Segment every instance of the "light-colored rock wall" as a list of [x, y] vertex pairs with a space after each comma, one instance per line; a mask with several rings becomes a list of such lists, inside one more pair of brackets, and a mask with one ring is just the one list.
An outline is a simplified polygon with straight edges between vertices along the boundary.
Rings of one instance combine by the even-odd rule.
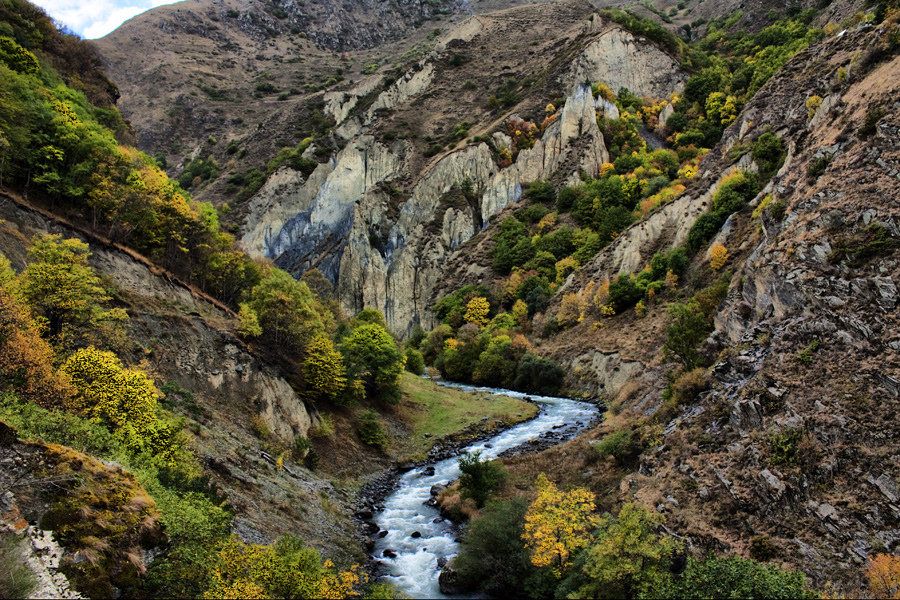
[[[407, 104], [431, 88], [437, 76], [430, 57], [381, 93], [363, 116], [349, 116], [359, 97], [376, 90], [373, 77], [348, 92], [328, 96], [327, 110], [340, 124], [339, 133], [349, 141], [330, 163], [321, 166], [305, 181], [296, 174], [277, 172], [253, 200], [241, 244], [253, 254], [269, 256], [297, 275], [315, 265], [334, 281], [341, 303], [350, 313], [366, 306], [382, 309], [393, 332], [403, 335], [415, 324], [431, 325], [429, 305], [446, 259], [506, 207], [520, 200], [524, 184], [541, 179], [577, 184], [579, 171], [594, 175], [609, 157], [596, 118], [598, 108], [613, 118], [613, 108], [594, 97], [587, 82], [604, 81], [613, 88], [626, 87], [639, 94], [664, 97], [683, 84], [684, 77], [674, 60], [651, 44], [641, 42], [631, 34], [595, 19], [588, 29], [596, 35], [567, 71], [564, 81], [568, 95], [557, 118], [530, 149], [520, 151], [514, 164], [500, 170], [487, 145], [480, 143], [451, 152], [429, 165], [424, 173], [411, 173], [411, 147], [399, 141], [388, 148], [366, 134], [380, 109], [391, 109]], [[696, 202], [681, 202], [667, 207], [648, 224], [647, 238], [657, 237], [659, 228], [678, 228], [685, 210], [694, 217], [702, 210]], [[468, 180], [480, 197], [472, 209], [441, 206], [442, 197]], [[408, 196], [397, 211], [396, 199], [387, 197], [379, 185], [404, 177], [413, 179]], [[483, 24], [476, 18], [462, 24], [444, 40], [473, 38], [483, 32]], [[614, 260], [624, 269], [639, 263], [639, 253], [623, 245]]]
[[604, 82], [615, 91], [624, 87], [639, 95], [659, 98], [666, 97], [683, 86], [686, 77], [675, 60], [652, 44], [637, 38], [631, 33], [615, 27], [604, 29], [586, 48], [574, 62], [563, 82], [570, 88], [586, 82]]

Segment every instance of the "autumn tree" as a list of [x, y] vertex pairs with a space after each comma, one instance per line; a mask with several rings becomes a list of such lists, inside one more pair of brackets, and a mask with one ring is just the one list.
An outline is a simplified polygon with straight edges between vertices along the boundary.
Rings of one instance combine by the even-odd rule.
[[396, 341], [384, 327], [375, 323], [367, 323], [354, 328], [342, 342], [342, 349], [346, 359], [349, 373], [355, 378], [363, 381], [368, 397], [391, 401], [396, 400], [399, 392], [397, 381], [404, 367], [405, 359], [404, 355], [397, 346]]
[[104, 306], [110, 299], [100, 280], [88, 263], [90, 255], [88, 244], [76, 239], [65, 239], [55, 234], [46, 234], [35, 238], [29, 252], [30, 262], [20, 276], [19, 287], [22, 295], [31, 307], [38, 321], [46, 330], [51, 340], [61, 342], [71, 332], [78, 333], [101, 322], [126, 318], [123, 310], [117, 309], [108, 310]]
[[255, 314], [267, 341], [281, 349], [285, 349], [292, 353], [300, 354], [311, 339], [318, 334], [324, 333], [332, 329], [333, 324], [330, 312], [320, 303], [305, 283], [297, 281], [286, 272], [271, 267], [261, 281], [250, 292], [245, 311], [252, 310]]
[[238, 319], [237, 330], [243, 337], [251, 338], [262, 336], [263, 330], [257, 314], [249, 304], [245, 303], [240, 303], [237, 318]]
[[578, 597], [603, 598], [634, 598], [660, 588], [666, 581], [669, 575], [669, 564], [678, 545], [672, 538], [655, 532], [662, 521], [661, 516], [632, 503], [626, 503], [617, 516], [606, 516], [601, 519], [595, 539], [583, 552], [580, 577], [584, 580], [577, 593]]
[[66, 407], [73, 412], [86, 417], [98, 419], [113, 431], [121, 432], [133, 447], [154, 446], [160, 433], [157, 418], [157, 405], [158, 393], [152, 380], [143, 371], [125, 368], [115, 354], [88, 346], [75, 352], [62, 364], [61, 371], [69, 376], [77, 391], [69, 400]]
[[480, 296], [476, 296], [467, 302], [464, 318], [467, 323], [471, 323], [481, 327], [486, 326], [490, 321], [489, 317], [490, 305], [487, 299]]
[[342, 355], [336, 349], [331, 339], [323, 334], [316, 334], [308, 344], [302, 366], [302, 372], [307, 391], [315, 397], [330, 400], [335, 399], [345, 389], [347, 382], [345, 375], [345, 369]]
[[900, 599], [900, 556], [884, 554], [879, 554], [870, 559], [866, 572], [869, 588], [874, 597], [896, 600]]
[[522, 536], [526, 546], [531, 552], [531, 563], [537, 567], [551, 567], [554, 573], [558, 576], [571, 566], [571, 559], [574, 553], [588, 545], [591, 539], [591, 533], [599, 522], [599, 518], [595, 513], [596, 508], [594, 494], [585, 488], [575, 488], [569, 491], [561, 491], [544, 474], [540, 474], [536, 480], [537, 494], [525, 516], [525, 522]]
[[720, 243], [715, 243], [709, 251], [709, 259], [710, 267], [715, 271], [720, 270], [726, 263], [729, 257], [729, 253], [726, 247]]
[[[54, 353], [49, 344], [41, 338], [37, 327], [32, 320], [26, 307], [21, 304], [7, 290], [0, 286], [0, 391], [15, 392], [25, 399], [47, 407], [66, 401], [74, 393], [74, 389], [66, 376], [59, 373], [54, 367]], [[2, 265], [0, 265], [0, 275], [2, 275]]]
[[511, 312], [513, 317], [519, 326], [523, 327], [527, 325], [529, 321], [528, 306], [523, 300], [517, 299], [513, 305]]
[[213, 560], [209, 587], [203, 594], [204, 598], [308, 598], [341, 599], [362, 596], [362, 587], [367, 583], [368, 577], [356, 565], [345, 571], [338, 571], [329, 560], [324, 561], [316, 550], [306, 547], [297, 539], [289, 536], [281, 539], [273, 545], [248, 544], [233, 536], [222, 546]]

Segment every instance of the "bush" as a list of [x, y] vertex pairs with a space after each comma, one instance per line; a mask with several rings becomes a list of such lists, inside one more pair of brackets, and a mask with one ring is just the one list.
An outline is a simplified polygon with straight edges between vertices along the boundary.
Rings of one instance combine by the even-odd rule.
[[546, 181], [540, 180], [528, 184], [524, 192], [524, 197], [532, 202], [537, 203], [553, 204], [556, 199], [556, 193], [552, 184]]
[[766, 132], [761, 135], [754, 141], [751, 152], [753, 158], [759, 167], [761, 175], [765, 178], [772, 175], [780, 168], [784, 161], [786, 153], [783, 142], [778, 136], [770, 132]]
[[464, 324], [465, 320], [464, 318], [468, 302], [473, 298], [479, 296], [484, 297], [488, 297], [488, 292], [483, 286], [477, 285], [467, 285], [443, 297], [435, 304], [434, 309], [436, 317], [454, 329], [459, 327]]
[[759, 563], [753, 560], [736, 557], [710, 558], [700, 561], [691, 558], [685, 571], [679, 576], [675, 577], [659, 591], [659, 597], [696, 598], [734, 598], [810, 599], [818, 596], [807, 587], [805, 578], [802, 573], [787, 571]]
[[530, 565], [530, 558], [522, 543], [523, 523], [528, 504], [521, 497], [512, 500], [489, 502], [479, 516], [473, 519], [466, 530], [459, 553], [453, 560], [452, 567], [459, 577], [460, 584], [467, 590], [479, 590], [490, 596], [499, 597], [534, 597], [534, 584], [528, 579], [536, 574], [536, 569]]
[[490, 340], [487, 348], [479, 355], [477, 364], [473, 367], [472, 376], [473, 382], [483, 385], [498, 387], [507, 387], [512, 383], [516, 370], [516, 359], [509, 336], [501, 335]]
[[423, 354], [413, 347], [406, 348], [406, 362], [405, 366], [407, 371], [420, 376], [424, 373], [425, 365]]
[[636, 284], [633, 276], [623, 274], [618, 276], [610, 282], [608, 299], [609, 304], [619, 313], [633, 306], [643, 297], [644, 293]]
[[554, 261], [563, 259], [571, 254], [575, 250], [574, 239], [574, 230], [570, 227], [563, 226], [550, 233], [544, 235], [535, 243], [534, 248], [536, 252], [547, 252], [554, 256]]
[[[518, 297], [524, 301], [528, 306], [528, 313], [531, 318], [538, 312], [543, 312], [549, 305], [552, 294], [548, 280], [540, 276], [532, 276], [525, 280], [519, 288], [518, 293]], [[555, 272], [555, 262], [553, 266]]]
[[558, 393], [562, 385], [565, 374], [561, 367], [551, 360], [526, 352], [520, 361], [518, 365], [512, 387], [517, 390], [551, 396]]
[[342, 342], [342, 349], [346, 357], [348, 372], [355, 378], [361, 379], [364, 383], [369, 397], [392, 402], [399, 399], [398, 379], [404, 367], [405, 358], [393, 338], [383, 326], [373, 323], [358, 325]]
[[592, 444], [593, 450], [601, 457], [612, 456], [620, 465], [627, 465], [634, 461], [640, 453], [642, 449], [639, 441], [635, 439], [635, 435], [631, 429], [625, 428], [606, 435], [600, 440]]
[[700, 343], [705, 340], [711, 329], [711, 323], [699, 305], [695, 300], [687, 303], [674, 303], [668, 308], [671, 320], [666, 332], [666, 340], [664, 344], [664, 349], [669, 356], [679, 359], [688, 370], [693, 369], [698, 366], [701, 361], [701, 357], [697, 349]]
[[576, 187], [566, 187], [561, 190], [557, 196], [557, 201], [556, 206], [560, 212], [567, 212], [574, 207], [579, 197], [583, 194], [583, 189]]
[[121, 431], [130, 445], [140, 448], [155, 449], [161, 451], [166, 449], [157, 446], [165, 440], [157, 439], [162, 432], [156, 418], [158, 393], [152, 380], [142, 371], [124, 368], [121, 362], [113, 353], [89, 347], [75, 352], [62, 364], [61, 371], [69, 376], [78, 393], [68, 401], [66, 408], [82, 416], [98, 420], [114, 431]]
[[378, 413], [372, 410], [365, 410], [357, 417], [356, 431], [359, 438], [364, 444], [384, 450], [387, 445], [388, 441], [387, 435], [384, 431]]
[[479, 508], [484, 506], [490, 496], [502, 486], [506, 479], [506, 471], [502, 464], [497, 461], [486, 460], [482, 462], [480, 452], [465, 453], [459, 460], [459, 466], [461, 474], [459, 480], [463, 498], [471, 498]]
[[524, 224], [515, 218], [510, 217], [501, 222], [499, 234], [497, 234], [492, 256], [494, 269], [504, 275], [509, 273], [513, 267], [523, 265], [533, 256], [534, 252]]

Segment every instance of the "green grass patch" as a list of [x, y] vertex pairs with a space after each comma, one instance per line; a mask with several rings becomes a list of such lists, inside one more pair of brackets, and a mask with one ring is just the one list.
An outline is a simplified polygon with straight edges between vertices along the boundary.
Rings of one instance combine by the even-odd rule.
[[403, 439], [395, 440], [394, 450], [400, 458], [413, 460], [423, 458], [439, 439], [459, 433], [471, 426], [478, 424], [486, 417], [486, 427], [497, 427], [504, 423], [517, 423], [533, 417], [539, 410], [536, 405], [511, 397], [469, 393], [454, 389], [442, 387], [434, 382], [405, 372], [400, 378], [402, 399], [397, 408], [397, 414], [410, 429], [410, 434]]

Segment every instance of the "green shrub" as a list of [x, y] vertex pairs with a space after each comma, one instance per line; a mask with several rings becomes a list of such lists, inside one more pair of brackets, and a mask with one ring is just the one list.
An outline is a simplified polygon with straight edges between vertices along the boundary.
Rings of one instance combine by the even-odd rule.
[[178, 179], [179, 184], [186, 189], [189, 189], [197, 186], [201, 183], [216, 177], [219, 170], [218, 166], [213, 159], [196, 158], [187, 163]]
[[687, 569], [679, 576], [673, 577], [667, 585], [658, 591], [656, 597], [688, 598], [692, 599], [711, 598], [736, 599], [745, 598], [796, 599], [809, 599], [818, 597], [807, 586], [803, 573], [787, 571], [739, 557], [726, 558], [710, 558], [703, 560], [689, 559]]
[[803, 436], [803, 430], [798, 428], [793, 428], [772, 434], [769, 439], [770, 461], [772, 465], [778, 465], [793, 464], [797, 457], [798, 446]]
[[[538, 275], [527, 278], [521, 285], [517, 293], [518, 297], [528, 305], [528, 313], [531, 318], [537, 313], [542, 312], [547, 308], [552, 297], [549, 280], [546, 278]], [[554, 279], [555, 277], [555, 262], [554, 264]]]
[[668, 308], [671, 320], [666, 332], [666, 340], [664, 344], [664, 349], [669, 356], [679, 359], [688, 370], [698, 367], [702, 359], [697, 349], [701, 342], [705, 340], [711, 329], [711, 323], [699, 305], [695, 300], [687, 303], [674, 303]]
[[577, 200], [583, 193], [582, 187], [563, 187], [557, 196], [557, 200], [556, 204], [557, 208], [560, 212], [568, 212], [574, 207]]
[[524, 191], [524, 197], [534, 203], [542, 203], [552, 205], [556, 200], [556, 192], [554, 186], [548, 182], [543, 180], [539, 180], [529, 184]]
[[366, 409], [357, 418], [356, 431], [359, 438], [366, 445], [378, 448], [383, 450], [387, 446], [388, 438], [382, 426], [379, 415], [375, 411]]
[[501, 222], [499, 232], [496, 237], [492, 256], [493, 260], [493, 268], [501, 274], [508, 274], [514, 266], [521, 266], [533, 257], [534, 252], [524, 224], [513, 217], [509, 217]]
[[545, 204], [537, 203], [532, 203], [516, 211], [516, 218], [517, 218], [526, 223], [533, 224], [538, 222], [551, 211]]
[[478, 507], [483, 507], [490, 496], [502, 486], [506, 479], [506, 471], [502, 464], [497, 461], [481, 460], [481, 452], [466, 453], [459, 458], [460, 478], [460, 486], [463, 497], [470, 498], [475, 501]]
[[404, 367], [405, 358], [390, 333], [382, 326], [376, 323], [366, 323], [354, 328], [349, 335], [342, 340], [341, 348], [345, 356], [348, 372], [353, 378], [363, 380], [369, 398], [392, 402], [399, 400], [398, 379]]
[[560, 260], [572, 254], [575, 250], [574, 237], [574, 230], [570, 227], [566, 226], [562, 226], [553, 231], [542, 236], [534, 245], [534, 249], [538, 252], [548, 252], [555, 257], [555, 261]]
[[406, 348], [406, 365], [405, 363], [406, 370], [416, 375], [421, 375], [424, 373], [425, 363], [423, 355], [420, 351], [413, 347]]
[[624, 274], [618, 276], [610, 282], [608, 300], [608, 302], [618, 314], [635, 305], [644, 295], [643, 291], [636, 285], [634, 276]]
[[773, 174], [780, 168], [784, 161], [786, 154], [783, 142], [778, 136], [771, 132], [766, 132], [759, 136], [753, 143], [751, 153], [754, 160], [760, 168], [760, 173], [764, 176]]
[[526, 353], [519, 362], [512, 387], [517, 390], [551, 396], [558, 393], [562, 385], [565, 374], [561, 367], [551, 360], [530, 353]]
[[600, 440], [591, 445], [596, 454], [601, 457], [611, 456], [619, 463], [623, 465], [631, 463], [640, 453], [642, 449], [639, 441], [631, 429], [625, 428], [606, 435]]
[[533, 579], [537, 570], [531, 565], [530, 556], [522, 543], [523, 524], [528, 505], [524, 499], [517, 498], [510, 500], [489, 502], [480, 514], [470, 522], [463, 538], [459, 554], [453, 559], [452, 568], [458, 575], [460, 584], [464, 589], [474, 591], [479, 590], [492, 597], [537, 597]]

